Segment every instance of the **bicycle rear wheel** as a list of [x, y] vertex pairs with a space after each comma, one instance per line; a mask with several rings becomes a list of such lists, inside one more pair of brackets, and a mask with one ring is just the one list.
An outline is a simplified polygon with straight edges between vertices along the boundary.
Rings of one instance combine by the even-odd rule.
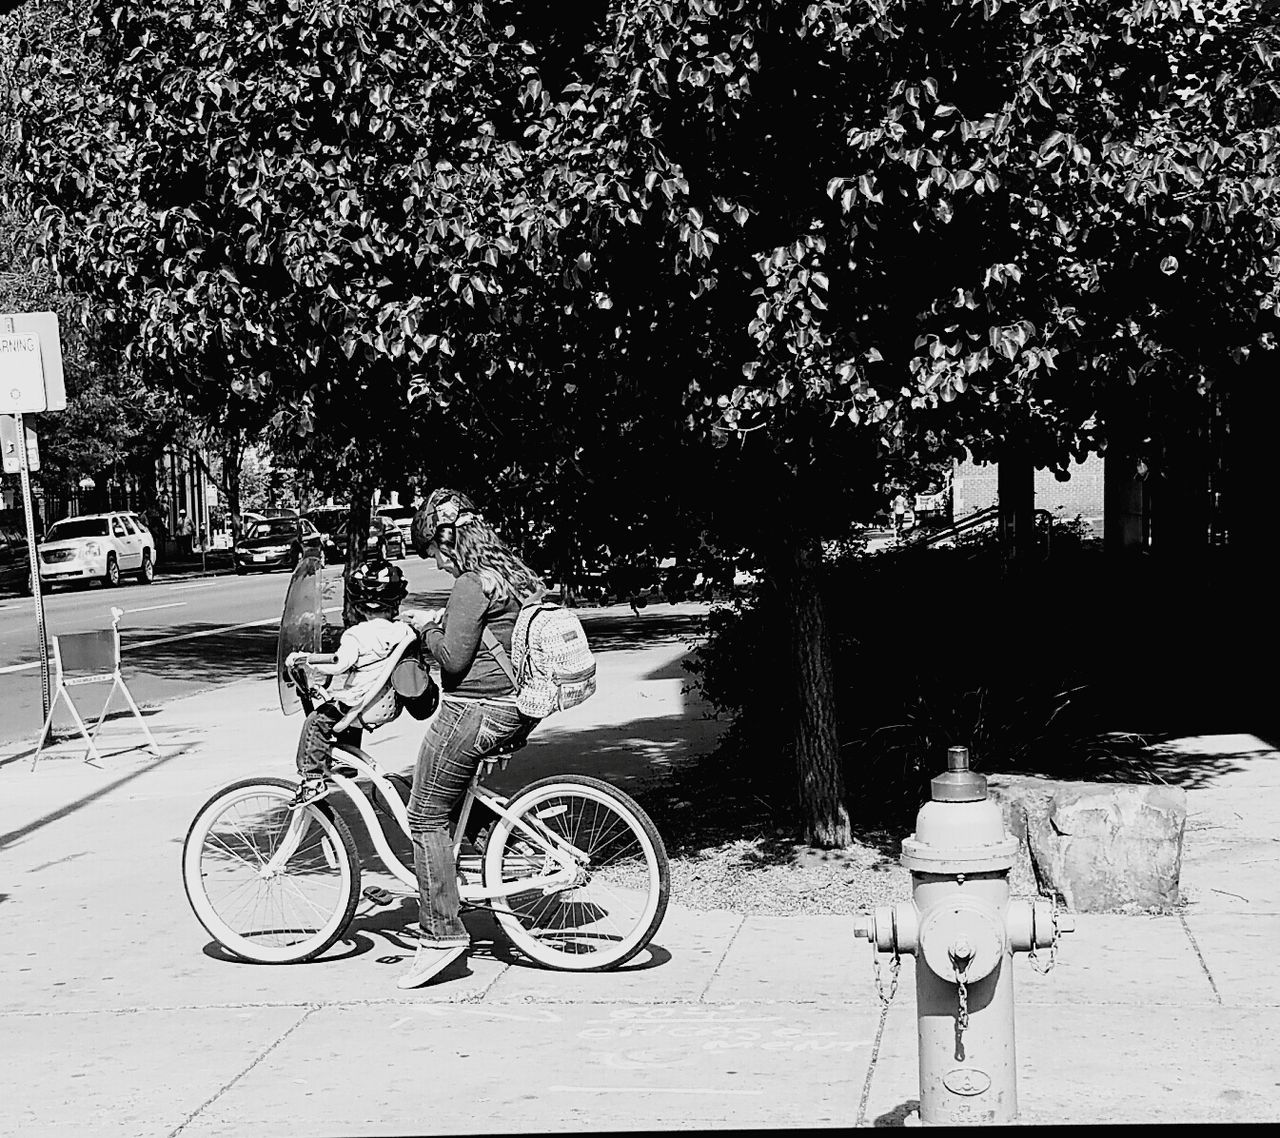
[[[602, 970], [619, 966], [638, 954], [654, 935], [665, 913], [670, 889], [668, 859], [660, 834], [641, 807], [629, 796], [598, 779], [581, 776], [558, 776], [537, 781], [517, 792], [506, 809], [535, 830], [544, 826], [586, 857], [573, 884], [547, 894], [540, 888], [493, 899], [491, 908], [514, 946], [534, 961], [558, 969], [584, 971]], [[490, 889], [555, 868], [549, 852], [504, 818], [499, 818], [486, 845], [485, 884]]]
[[[292, 963], [311, 959], [329, 948], [347, 929], [359, 898], [360, 866], [355, 845], [346, 823], [322, 799], [295, 812], [290, 809], [297, 784], [281, 778], [263, 777], [234, 782], [215, 793], [196, 814], [185, 840], [182, 860], [184, 884], [191, 907], [204, 928], [227, 950], [247, 960], [262, 963]], [[268, 868], [284, 845], [295, 816], [300, 830], [294, 851], [276, 867]]]

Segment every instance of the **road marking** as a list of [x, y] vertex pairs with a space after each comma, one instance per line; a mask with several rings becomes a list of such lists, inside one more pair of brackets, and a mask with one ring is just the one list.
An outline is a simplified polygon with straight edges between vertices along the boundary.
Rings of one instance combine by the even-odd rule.
[[693, 1094], [734, 1095], [764, 1095], [764, 1090], [699, 1088], [666, 1088], [646, 1086], [552, 1086], [548, 1088], [550, 1093], [562, 1092], [566, 1093], [579, 1092], [610, 1093], [632, 1092], [649, 1093]]
[[245, 628], [250, 628], [279, 623], [279, 617], [272, 617], [244, 623], [218, 627], [213, 629], [199, 631], [158, 638], [137, 643], [122, 644], [121, 648], [122, 652], [160, 645], [174, 642], [217, 635]]
[[[245, 628], [252, 628], [279, 623], [279, 617], [272, 617], [249, 622], [155, 639], [137, 643], [121, 644], [121, 651], [123, 652], [186, 640], [223, 634]], [[26, 663], [0, 667], [0, 675], [38, 668], [39, 660]], [[321, 610], [326, 614], [340, 611], [341, 606], [331, 606]]]
[[188, 602], [173, 602], [155, 605], [123, 610], [126, 614], [152, 611], [177, 607], [184, 607]]
[[39, 661], [0, 667], [0, 675], [10, 674], [16, 672], [35, 668], [39, 666]]
[[169, 587], [168, 591], [182, 591], [212, 587], [220, 582], [214, 580], [182, 585], [173, 585]]

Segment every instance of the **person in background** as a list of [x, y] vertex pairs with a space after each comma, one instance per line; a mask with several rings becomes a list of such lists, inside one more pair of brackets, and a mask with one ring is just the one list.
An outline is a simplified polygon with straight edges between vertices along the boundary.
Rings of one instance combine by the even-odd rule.
[[907, 506], [907, 501], [905, 496], [900, 490], [895, 496], [892, 504], [895, 533], [900, 539], [903, 533]]
[[195, 527], [192, 519], [185, 510], [180, 508], [177, 521], [177, 535], [181, 556], [188, 557], [193, 555], [194, 549]]

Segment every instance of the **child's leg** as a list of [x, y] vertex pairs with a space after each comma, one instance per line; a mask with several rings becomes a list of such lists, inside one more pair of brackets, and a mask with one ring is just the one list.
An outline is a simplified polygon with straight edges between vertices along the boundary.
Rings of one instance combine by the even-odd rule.
[[296, 764], [299, 775], [304, 779], [319, 776], [324, 772], [334, 739], [332, 728], [342, 716], [342, 710], [331, 704], [322, 704], [309, 714], [304, 722], [297, 747]]

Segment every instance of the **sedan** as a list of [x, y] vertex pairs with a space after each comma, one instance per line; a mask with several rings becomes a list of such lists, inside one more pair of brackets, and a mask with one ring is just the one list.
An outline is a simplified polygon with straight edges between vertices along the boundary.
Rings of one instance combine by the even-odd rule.
[[320, 533], [323, 547], [330, 560], [341, 561], [342, 555], [333, 536], [347, 515], [346, 507], [320, 507], [303, 513], [303, 518], [313, 524]]
[[242, 575], [250, 570], [294, 569], [305, 553], [315, 554], [323, 567], [326, 561], [319, 531], [305, 518], [290, 517], [266, 519], [251, 524], [234, 547], [235, 572]]
[[0, 587], [11, 587], [25, 593], [30, 591], [30, 567], [27, 538], [25, 533], [17, 527], [0, 524]]
[[[399, 527], [392, 520], [379, 516], [374, 516], [371, 520], [365, 546], [365, 556], [399, 560], [406, 557], [407, 543]], [[348, 524], [345, 520], [334, 533], [334, 542], [344, 556], [347, 545]]]
[[383, 506], [378, 508], [376, 512], [377, 516], [393, 522], [400, 530], [407, 549], [412, 543], [411, 527], [416, 511], [412, 506]]

